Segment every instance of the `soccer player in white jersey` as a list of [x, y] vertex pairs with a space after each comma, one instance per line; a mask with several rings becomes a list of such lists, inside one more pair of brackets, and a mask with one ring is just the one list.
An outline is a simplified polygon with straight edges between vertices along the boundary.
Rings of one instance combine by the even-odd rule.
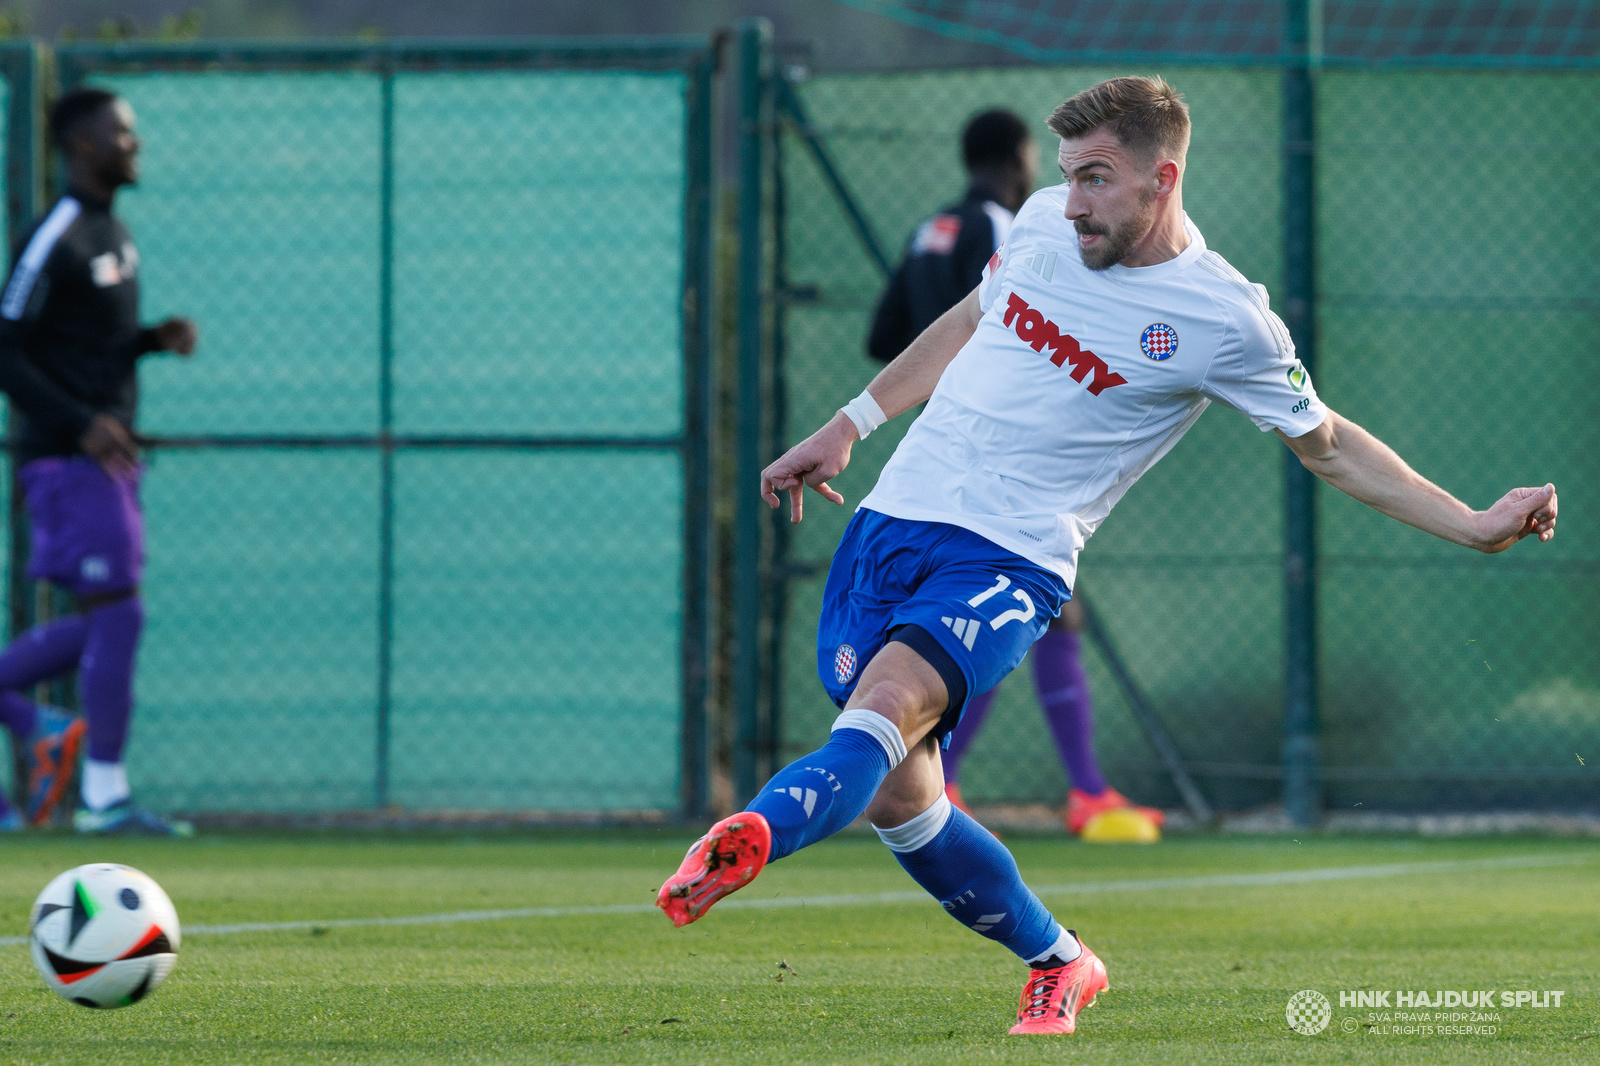
[[774, 508], [785, 491], [797, 523], [807, 485], [837, 505], [844, 500], [827, 482], [847, 467], [853, 442], [926, 399], [927, 405], [855, 514], [830, 568], [817, 646], [822, 681], [843, 709], [826, 745], [778, 772], [746, 810], [714, 824], [659, 892], [658, 903], [678, 926], [695, 920], [771, 862], [836, 832], [864, 812], [907, 872], [965, 926], [1009, 948], [1031, 967], [1011, 1033], [1071, 1033], [1079, 1011], [1108, 986], [1105, 965], [1026, 888], [1007, 849], [945, 798], [939, 750], [969, 696], [984, 692], [1013, 668], [1070, 595], [1078, 551], [1126, 490], [1178, 441], [1214, 399], [1282, 438], [1313, 474], [1386, 515], [1465, 547], [1497, 553], [1525, 537], [1552, 538], [1558, 509], [1554, 485], [1513, 489], [1486, 511], [1475, 511], [1409, 468], [1391, 449], [1322, 404], [1266, 296], [1208, 247], [1182, 209], [1182, 184], [1190, 121], [1181, 97], [1159, 78], [1116, 78], [1077, 94], [1051, 115], [1064, 182], [1030, 197], [976, 290], [928, 329], [833, 419], [762, 472], [761, 492]]

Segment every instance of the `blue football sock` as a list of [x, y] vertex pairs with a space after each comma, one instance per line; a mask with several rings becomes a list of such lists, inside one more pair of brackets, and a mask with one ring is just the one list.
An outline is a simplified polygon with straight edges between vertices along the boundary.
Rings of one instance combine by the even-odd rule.
[[905, 746], [897, 728], [887, 719], [870, 710], [858, 709], [843, 712], [836, 721], [828, 743], [777, 772], [746, 809], [763, 815], [773, 831], [769, 863], [828, 837], [849, 825], [864, 812], [887, 774], [905, 756]]
[[1025, 961], [1032, 962], [1046, 958], [1054, 950], [1076, 957], [1076, 946], [1034, 893], [1024, 883], [1012, 855], [997, 838], [941, 795], [931, 808], [902, 826], [877, 831], [915, 881], [939, 900], [951, 916], [982, 936], [1002, 943]]

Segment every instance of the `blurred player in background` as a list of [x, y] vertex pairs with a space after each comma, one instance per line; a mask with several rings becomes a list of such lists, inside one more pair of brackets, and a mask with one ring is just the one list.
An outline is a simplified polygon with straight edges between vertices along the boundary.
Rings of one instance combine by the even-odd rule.
[[[970, 118], [960, 137], [969, 186], [961, 201], [946, 206], [919, 226], [876, 309], [867, 344], [870, 356], [890, 363], [928, 327], [976, 288], [991, 257], [1001, 251], [1016, 212], [1033, 191], [1037, 176], [1037, 148], [1023, 119], [1010, 110], [993, 108]], [[1082, 608], [1069, 601], [1030, 654], [1037, 691], [1047, 722], [1071, 784], [1063, 819], [1075, 835], [1098, 813], [1133, 804], [1104, 781], [1095, 755], [1093, 705], [1081, 657]], [[970, 700], [944, 756], [945, 792], [952, 802], [966, 813], [959, 782], [961, 760], [982, 727], [998, 691], [998, 685]], [[1133, 808], [1159, 828], [1165, 819], [1161, 811], [1143, 807]]]
[[[193, 827], [162, 818], [133, 804], [123, 760], [132, 710], [135, 657], [143, 620], [139, 583], [143, 560], [143, 528], [138, 493], [142, 465], [134, 436], [138, 359], [150, 352], [192, 353], [197, 337], [193, 323], [179, 317], [142, 329], [138, 317], [138, 253], [127, 230], [111, 212], [116, 191], [137, 181], [139, 142], [130, 105], [107, 91], [82, 87], [66, 93], [50, 112], [50, 133], [65, 162], [67, 192], [23, 238], [0, 303], [0, 386], [22, 417], [14, 438], [14, 457], [31, 524], [30, 578], [58, 583], [75, 597], [78, 611], [25, 632], [0, 654], [0, 720], [24, 747], [29, 768], [27, 821], [43, 826], [62, 799], [81, 743], [87, 742], [80, 807], [73, 821], [79, 832], [189, 835]], [[26, 694], [36, 683], [77, 671], [84, 720], [34, 703]], [[9, 810], [4, 823], [15, 829], [22, 820]]]
[[961, 135], [962, 159], [968, 175], [968, 189], [961, 200], [943, 208], [919, 226], [876, 309], [866, 347], [872, 357], [887, 364], [897, 357], [918, 335], [976, 287], [986, 264], [1006, 239], [1015, 213], [1032, 193], [1038, 174], [1037, 149], [1022, 118], [1007, 109], [992, 109], [971, 117]]
[[1079, 551], [1121, 496], [1175, 444], [1214, 400], [1247, 414], [1261, 430], [1275, 432], [1314, 475], [1382, 513], [1457, 544], [1488, 552], [1554, 536], [1557, 502], [1554, 485], [1513, 489], [1486, 511], [1473, 510], [1408, 467], [1392, 450], [1321, 403], [1262, 287], [1251, 284], [1213, 251], [1182, 209], [1182, 179], [1190, 136], [1189, 111], [1173, 88], [1155, 78], [1116, 78], [1076, 94], [1050, 116], [1064, 183], [1031, 195], [977, 288], [933, 324], [830, 421], [763, 471], [760, 492], [774, 508], [789, 494], [792, 522], [801, 520], [807, 486], [837, 505], [845, 500], [828, 482], [847, 468], [854, 444], [890, 418], [928, 402], [843, 533], [827, 578], [817, 640], [819, 679], [842, 710], [825, 745], [777, 772], [744, 810], [712, 825], [659, 890], [657, 903], [677, 926], [694, 921], [773, 862], [834, 834], [865, 814], [902, 866], [958, 922], [1011, 951], [1029, 967], [1012, 1034], [1067, 1034], [1108, 982], [1106, 967], [1029, 889], [1006, 846], [948, 801], [940, 751], [971, 695], [988, 690], [1015, 667], [1069, 598]]

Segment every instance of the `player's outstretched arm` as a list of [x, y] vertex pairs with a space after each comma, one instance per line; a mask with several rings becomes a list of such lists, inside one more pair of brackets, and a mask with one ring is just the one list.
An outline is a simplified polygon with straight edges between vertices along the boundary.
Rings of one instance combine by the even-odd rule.
[[186, 357], [193, 354], [198, 338], [198, 333], [195, 325], [190, 319], [179, 317], [171, 317], [146, 330], [146, 343], [150, 351], [159, 352], [171, 352]]
[[1446, 540], [1487, 553], [1501, 552], [1529, 534], [1544, 542], [1553, 538], [1557, 514], [1557, 496], [1553, 485], [1513, 489], [1486, 511], [1475, 511], [1410, 468], [1394, 451], [1356, 424], [1331, 411], [1319, 428], [1296, 439], [1277, 431], [1306, 468], [1331, 485], [1384, 514]]
[[[943, 372], [974, 333], [982, 316], [976, 289], [927, 328], [912, 344], [874, 378], [867, 390], [887, 420], [929, 399]], [[842, 505], [845, 499], [827, 483], [847, 467], [853, 445], [860, 437], [855, 422], [841, 410], [826, 424], [762, 471], [760, 493], [774, 510], [781, 505], [777, 493], [788, 492], [791, 504], [791, 521], [797, 523], [802, 520], [804, 488], [808, 486], [833, 503]]]

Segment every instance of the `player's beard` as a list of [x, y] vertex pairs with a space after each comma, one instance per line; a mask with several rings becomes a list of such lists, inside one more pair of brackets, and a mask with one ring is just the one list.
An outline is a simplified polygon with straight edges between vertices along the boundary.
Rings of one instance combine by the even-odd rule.
[[1151, 193], [1144, 196], [1138, 209], [1132, 216], [1108, 228], [1088, 223], [1081, 219], [1073, 221], [1076, 230], [1080, 235], [1097, 234], [1107, 239], [1093, 248], [1080, 247], [1080, 255], [1085, 266], [1092, 271], [1102, 271], [1122, 261], [1150, 229], [1154, 222], [1155, 212], [1155, 195]]

